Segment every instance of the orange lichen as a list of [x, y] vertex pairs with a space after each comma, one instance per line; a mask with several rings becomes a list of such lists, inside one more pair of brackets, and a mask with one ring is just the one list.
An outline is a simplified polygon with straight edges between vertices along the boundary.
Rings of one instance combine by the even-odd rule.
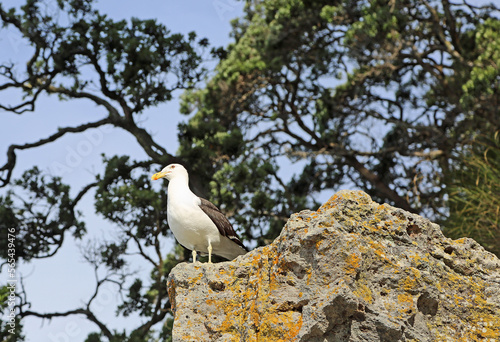
[[291, 311], [281, 312], [276, 312], [268, 311], [263, 314], [262, 323], [259, 328], [259, 332], [257, 335], [257, 341], [267, 341], [271, 342], [278, 341], [292, 341], [298, 334], [302, 325], [302, 315], [296, 312]]
[[414, 308], [414, 304], [413, 297], [411, 294], [407, 293], [402, 293], [398, 295], [398, 300], [399, 308], [398, 310], [400, 315], [399, 319], [404, 319], [404, 316], [410, 312], [412, 312]]
[[472, 329], [461, 329], [464, 331], [458, 339], [457, 331], [460, 331], [460, 325], [453, 327], [443, 325], [438, 321], [433, 324], [429, 324], [430, 330], [438, 336], [457, 336], [456, 341], [486, 341], [491, 340], [496, 341], [500, 339], [500, 316], [485, 297], [487, 284], [483, 280], [460, 276], [453, 271], [449, 271], [443, 279], [439, 282], [437, 287], [446, 297], [443, 305], [450, 305], [447, 309], [452, 320], [457, 322], [461, 322], [460, 313], [466, 311], [468, 314], [465, 322], [461, 323], [474, 328]]
[[391, 262], [389, 258], [387, 256], [387, 252], [386, 247], [379, 242], [371, 240], [369, 241], [368, 241], [370, 248], [367, 252], [368, 253], [373, 253], [378, 256], [378, 258], [384, 261], [385, 262]]
[[363, 282], [358, 282], [357, 281], [355, 290], [353, 291], [354, 295], [368, 303], [372, 304], [373, 302], [373, 294], [371, 290], [368, 286], [365, 281]]
[[353, 275], [357, 273], [357, 270], [360, 266], [361, 261], [361, 257], [356, 253], [352, 253], [347, 256], [346, 261], [346, 265], [344, 268], [346, 273], [350, 275]]
[[[251, 275], [247, 282], [233, 282], [226, 285], [225, 291], [231, 291], [231, 296], [215, 299], [214, 297], [206, 299], [207, 304], [219, 311], [218, 315], [225, 318], [218, 326], [213, 326], [210, 328], [223, 332], [226, 340], [234, 339], [236, 341], [244, 340], [275, 341], [290, 341], [297, 335], [302, 324], [302, 315], [295, 311], [279, 311], [270, 304], [270, 295], [277, 286], [276, 275], [270, 275], [266, 270], [279, 264], [272, 248], [264, 248], [262, 254], [256, 254], [250, 263], [256, 266], [257, 273]], [[219, 278], [234, 279], [234, 269], [228, 274], [221, 274], [222, 268], [219, 272]], [[240, 328], [246, 325], [256, 327], [255, 331], [250, 331], [251, 335], [248, 335], [249, 331], [244, 332]]]
[[410, 268], [411, 269], [406, 271], [413, 273], [413, 277], [409, 275], [399, 281], [399, 287], [403, 289], [404, 291], [408, 291], [415, 290], [417, 287], [417, 281], [419, 277], [419, 275], [417, 275], [418, 270]]
[[[201, 323], [210, 326], [210, 330], [221, 334], [224, 341], [294, 341], [302, 328], [306, 329], [311, 322], [303, 325], [303, 320], [313, 320], [321, 314], [320, 308], [326, 298], [331, 299], [350, 291], [366, 315], [376, 313], [384, 316], [391, 325], [406, 324], [417, 313], [423, 313], [425, 322], [434, 340], [475, 341], [500, 341], [500, 315], [495, 302], [491, 300], [491, 284], [487, 284], [483, 273], [479, 276], [475, 273], [466, 273], [474, 265], [473, 254], [459, 249], [451, 255], [444, 253], [436, 258], [433, 247], [444, 248], [440, 237], [427, 243], [423, 238], [401, 244], [402, 236], [411, 220], [413, 224], [421, 223], [409, 219], [409, 215], [386, 205], [376, 205], [362, 192], [343, 192], [334, 196], [317, 211], [294, 215], [278, 241], [235, 262], [238, 267], [222, 267], [210, 274], [211, 267], [196, 267], [188, 281], [191, 286], [206, 286], [202, 293], [208, 296], [197, 301], [209, 306], [210, 313], [221, 319]], [[169, 290], [173, 308], [177, 309], [193, 305], [193, 302], [175, 300], [176, 292], [183, 292], [185, 288], [175, 289], [175, 281], [169, 280]], [[182, 323], [191, 328], [191, 336], [180, 336], [181, 339], [196, 340], [196, 331], [201, 325], [187, 315]], [[292, 235], [301, 237], [299, 253], [295, 253], [296, 243], [286, 250], [286, 240]], [[214, 276], [225, 285], [223, 292], [206, 281]], [[302, 305], [308, 305], [308, 316], [302, 316]], [[453, 242], [453, 246], [468, 243], [466, 239]], [[376, 271], [379, 281], [373, 281]], [[248, 274], [241, 271], [248, 267]], [[341, 230], [334, 228], [342, 224]], [[325, 266], [328, 272], [322, 272]]]

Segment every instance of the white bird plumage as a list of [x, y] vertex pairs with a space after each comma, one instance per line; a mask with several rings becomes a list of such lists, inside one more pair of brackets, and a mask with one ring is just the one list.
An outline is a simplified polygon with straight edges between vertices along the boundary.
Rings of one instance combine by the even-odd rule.
[[168, 189], [167, 214], [167, 219], [169, 226], [178, 242], [186, 248], [192, 250], [193, 256], [193, 262], [196, 262], [196, 252], [208, 254], [210, 263], [212, 254], [218, 255], [230, 260], [234, 259], [238, 256], [247, 253], [246, 249], [239, 239], [230, 223], [217, 207], [210, 202], [195, 195], [189, 188], [189, 178], [187, 170], [181, 164], [170, 164], [161, 171], [153, 175], [151, 179], [156, 180], [162, 178], [169, 180]]

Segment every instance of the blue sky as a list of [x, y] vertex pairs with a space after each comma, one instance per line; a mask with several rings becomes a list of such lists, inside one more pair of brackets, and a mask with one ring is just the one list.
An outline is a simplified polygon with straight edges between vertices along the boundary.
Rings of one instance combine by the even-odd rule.
[[[95, 174], [101, 172], [101, 155], [127, 154], [136, 159], [146, 159], [145, 154], [132, 136], [117, 129], [96, 129], [84, 134], [67, 135], [55, 142], [35, 149], [17, 152], [17, 166], [12, 177], [17, 178], [26, 170], [36, 164], [44, 171], [63, 177], [63, 181], [71, 185], [73, 196], [83, 186], [93, 180]], [[229, 44], [230, 20], [242, 14], [243, 2], [233, 0], [127, 1], [97, 1], [97, 9], [115, 19], [127, 19], [137, 17], [142, 19], [155, 18], [174, 32], [186, 33], [196, 31], [199, 37], [207, 37], [212, 45], [219, 46]], [[42, 312], [66, 311], [81, 306], [89, 297], [95, 288], [94, 275], [91, 267], [83, 261], [78, 244], [68, 239], [55, 257], [17, 266], [17, 274], [23, 276], [29, 300], [33, 305], [30, 310]], [[55, 97], [45, 97], [40, 99], [35, 111], [19, 115], [1, 111], [0, 138], [0, 165], [6, 162], [5, 152], [8, 146], [14, 143], [22, 144], [39, 140], [56, 132], [57, 128], [95, 121], [107, 116], [103, 110], [85, 100], [61, 102]], [[32, 318], [24, 320], [26, 340], [32, 342], [51, 342], [84, 341], [88, 333], [98, 329], [95, 325], [77, 316], [55, 318], [51, 321]], [[179, 105], [177, 99], [171, 102], [146, 111], [142, 124], [168, 152], [174, 154], [177, 148], [177, 124], [187, 118], [178, 113]], [[105, 287], [96, 299], [93, 309], [98, 317], [112, 329], [122, 330], [127, 327], [134, 327], [140, 324], [141, 318], [134, 316], [127, 318], [116, 318], [114, 312], [118, 298], [114, 287]], [[87, 239], [113, 239], [115, 232], [109, 224], [94, 215], [93, 192], [86, 195], [78, 207], [83, 212], [89, 233]], [[3, 62], [6, 58], [14, 62], [24, 61], [30, 55], [30, 49], [13, 29], [1, 29], [0, 34], [0, 48]], [[18, 4], [15, 0], [1, 1], [3, 8], [9, 8]], [[15, 94], [0, 93], [0, 101], [6, 101]], [[163, 249], [166, 253], [172, 245], [173, 241], [165, 241]], [[2, 269], [0, 282], [4, 283], [6, 273]], [[140, 274], [146, 277], [150, 270], [146, 268]], [[141, 264], [136, 262], [135, 269], [141, 269]]]

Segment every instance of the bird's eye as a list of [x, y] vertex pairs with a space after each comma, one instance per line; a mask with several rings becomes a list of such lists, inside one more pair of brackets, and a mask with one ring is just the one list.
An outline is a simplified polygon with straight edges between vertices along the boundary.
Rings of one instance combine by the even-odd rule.
[[171, 168], [174, 169], [175, 167], [175, 165], [172, 165]]

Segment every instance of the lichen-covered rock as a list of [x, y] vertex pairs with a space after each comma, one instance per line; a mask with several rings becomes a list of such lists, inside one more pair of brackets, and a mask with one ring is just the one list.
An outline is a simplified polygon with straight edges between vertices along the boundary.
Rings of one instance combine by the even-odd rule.
[[253, 251], [230, 262], [215, 264], [180, 264], [173, 269], [169, 277], [168, 288], [175, 315], [173, 334], [175, 341], [391, 341], [500, 341], [500, 261], [474, 241], [466, 238], [453, 241], [443, 236], [439, 226], [417, 215], [386, 205], [373, 202], [369, 196], [360, 191], [341, 191], [316, 211], [303, 211], [292, 216], [277, 239], [270, 245]]

